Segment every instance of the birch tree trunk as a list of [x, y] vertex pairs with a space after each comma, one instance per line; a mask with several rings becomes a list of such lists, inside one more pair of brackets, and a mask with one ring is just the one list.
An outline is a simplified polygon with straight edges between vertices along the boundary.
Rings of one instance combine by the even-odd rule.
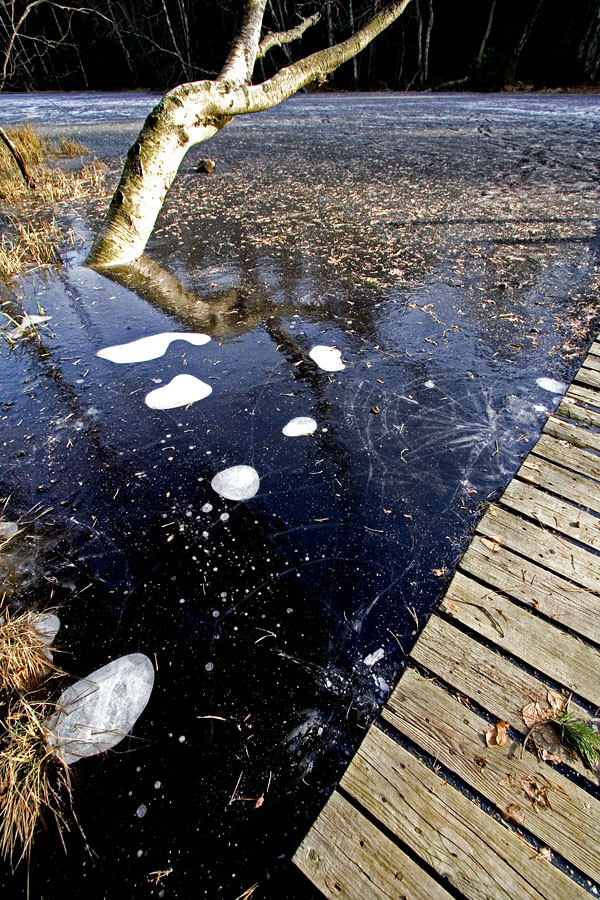
[[271, 108], [312, 82], [321, 79], [362, 50], [401, 15], [410, 0], [398, 0], [389, 4], [366, 25], [346, 41], [311, 55], [283, 69], [263, 84], [250, 85], [254, 65], [259, 52], [259, 40], [266, 0], [248, 0], [240, 32], [232, 47], [224, 67], [217, 80], [186, 83], [167, 93], [148, 117], [137, 139], [129, 151], [121, 178], [112, 200], [105, 220], [94, 242], [87, 260], [88, 265], [98, 267], [126, 264], [138, 258], [143, 252], [167, 193], [189, 148], [212, 137], [234, 117]]

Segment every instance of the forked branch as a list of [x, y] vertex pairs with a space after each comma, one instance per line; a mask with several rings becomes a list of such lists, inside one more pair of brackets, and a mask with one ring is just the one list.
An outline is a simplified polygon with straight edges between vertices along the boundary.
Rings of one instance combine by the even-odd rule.
[[275, 47], [279, 47], [292, 42], [301, 38], [307, 29], [320, 21], [321, 17], [320, 12], [316, 12], [313, 16], [305, 18], [295, 27], [283, 32], [278, 32], [268, 33], [260, 42], [256, 58], [257, 59], [263, 58], [269, 50]]

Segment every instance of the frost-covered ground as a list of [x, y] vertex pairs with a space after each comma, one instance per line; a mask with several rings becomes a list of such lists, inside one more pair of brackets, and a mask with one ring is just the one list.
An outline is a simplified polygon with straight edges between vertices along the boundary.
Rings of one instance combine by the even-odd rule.
[[[2, 350], [0, 372], [4, 389], [2, 487], [17, 512], [41, 501], [52, 509], [17, 554], [28, 593], [62, 602], [64, 665], [80, 676], [124, 653], [143, 652], [156, 663], [155, 691], [125, 751], [77, 762], [76, 808], [86, 841], [76, 829], [68, 838], [68, 861], [53, 835], [36, 842], [31, 872], [32, 897], [237, 897], [257, 882], [256, 897], [309, 898], [312, 890], [290, 869], [289, 858], [403, 667], [403, 655], [431, 611], [486, 501], [502, 490], [535, 439], [562, 385], [570, 380], [597, 325], [600, 102], [595, 96], [304, 95], [262, 115], [234, 121], [210, 143], [191, 151], [156, 227], [143, 274], [99, 275], [80, 266], [86, 248], [75, 250], [67, 270], [34, 277], [17, 290], [30, 314], [40, 305], [51, 318], [35, 341]], [[145, 95], [4, 96], [3, 121], [30, 116], [53, 130], [78, 136], [111, 165], [111, 179], [153, 100]], [[136, 357], [97, 352], [148, 336], [182, 331], [208, 335], [210, 341], [161, 338]], [[215, 476], [238, 466], [247, 499], [226, 499]], [[99, 205], [72, 223], [87, 242], [101, 211]], [[196, 174], [195, 161], [208, 154], [218, 162], [214, 176]], [[189, 403], [172, 405], [184, 385]]]

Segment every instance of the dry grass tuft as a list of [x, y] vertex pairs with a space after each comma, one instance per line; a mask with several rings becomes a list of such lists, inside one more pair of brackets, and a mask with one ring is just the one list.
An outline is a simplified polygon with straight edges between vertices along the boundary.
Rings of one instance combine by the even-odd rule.
[[53, 663], [48, 651], [48, 641], [39, 625], [41, 621], [40, 616], [27, 612], [23, 612], [13, 615], [6, 606], [1, 612], [0, 625], [0, 691], [23, 695], [39, 686], [40, 682], [50, 674], [57, 675], [61, 670]]
[[55, 709], [52, 703], [19, 697], [10, 701], [5, 708], [1, 723], [4, 731], [0, 756], [0, 852], [4, 858], [14, 860], [18, 848], [18, 862], [29, 854], [37, 826], [48, 814], [54, 818], [61, 834], [70, 827], [63, 811], [71, 801], [71, 782], [69, 769], [48, 749], [47, 740], [48, 731], [43, 724]]
[[57, 223], [51, 207], [63, 201], [81, 200], [104, 194], [103, 182], [107, 166], [96, 158], [77, 171], [62, 168], [56, 163], [47, 166], [47, 160], [88, 155], [90, 150], [78, 141], [63, 137], [53, 140], [38, 134], [27, 122], [22, 126], [6, 129], [7, 134], [21, 155], [35, 182], [35, 190], [28, 188], [12, 156], [4, 144], [0, 143], [0, 200], [4, 200], [7, 213], [0, 245], [0, 279], [8, 281], [29, 268], [61, 264], [60, 248], [67, 242], [73, 243], [73, 233], [64, 230]]

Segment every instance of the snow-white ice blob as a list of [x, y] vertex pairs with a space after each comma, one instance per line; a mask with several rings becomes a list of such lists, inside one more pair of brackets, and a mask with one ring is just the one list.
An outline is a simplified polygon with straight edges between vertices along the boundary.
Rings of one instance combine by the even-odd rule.
[[69, 765], [79, 759], [105, 751], [117, 745], [129, 732], [147, 705], [154, 684], [154, 668], [149, 658], [142, 653], [134, 653], [117, 659], [66, 689], [59, 698], [57, 705], [60, 711], [44, 724], [51, 733], [48, 739], [49, 746]]
[[564, 383], [554, 379], [546, 377], [541, 377], [536, 379], [537, 385], [543, 389], [554, 394], [562, 394], [567, 390], [567, 385]]
[[246, 465], [237, 465], [221, 471], [212, 479], [211, 484], [214, 491], [226, 499], [239, 501], [249, 499], [257, 493], [260, 483], [259, 475], [254, 468]]
[[308, 435], [313, 435], [317, 428], [317, 423], [312, 417], [296, 417], [289, 421], [284, 427], [282, 431], [285, 436], [292, 437]]
[[212, 389], [209, 385], [192, 375], [183, 374], [176, 376], [167, 384], [150, 392], [145, 399], [146, 404], [153, 409], [163, 410], [181, 407], [205, 398], [212, 393]]
[[316, 363], [318, 367], [325, 371], [332, 372], [344, 370], [345, 366], [341, 359], [341, 352], [336, 348], [331, 346], [317, 345], [312, 348], [309, 353], [310, 358]]
[[172, 332], [147, 336], [131, 342], [102, 349], [96, 355], [118, 364], [143, 362], [159, 358], [165, 354], [171, 342], [177, 340], [183, 340], [197, 346], [208, 343], [211, 339], [208, 335], [200, 333]]

